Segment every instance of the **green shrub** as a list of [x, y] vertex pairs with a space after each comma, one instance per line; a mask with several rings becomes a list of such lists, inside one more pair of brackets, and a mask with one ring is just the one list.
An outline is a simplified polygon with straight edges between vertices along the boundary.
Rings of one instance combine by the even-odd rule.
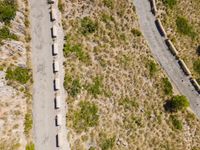
[[114, 1], [112, 0], [103, 0], [103, 4], [107, 7], [113, 9], [114, 7]]
[[177, 4], [177, 0], [163, 0], [164, 4], [170, 8], [172, 8]]
[[73, 125], [76, 130], [79, 131], [87, 130], [90, 127], [96, 126], [98, 123], [99, 118], [98, 111], [98, 107], [93, 103], [86, 101], [82, 101], [79, 103], [80, 109], [75, 112], [74, 114], [73, 121]]
[[185, 96], [173, 96], [170, 101], [167, 102], [165, 106], [166, 110], [168, 110], [172, 112], [175, 112], [180, 111], [185, 109], [190, 106], [189, 102]]
[[148, 61], [148, 65], [150, 76], [151, 77], [155, 75], [155, 74], [158, 70], [156, 63], [154, 61], [150, 61], [149, 63]]
[[64, 46], [63, 52], [64, 50], [64, 56], [66, 57], [71, 53], [75, 53], [75, 54], [79, 60], [87, 64], [89, 64], [90, 60], [90, 59], [89, 55], [85, 52], [83, 50], [81, 45], [79, 44], [71, 45], [70, 43], [66, 43]]
[[75, 97], [81, 92], [81, 87], [82, 87], [80, 83], [79, 79], [72, 79], [72, 77], [70, 76], [65, 76], [64, 85], [65, 88], [70, 96]]
[[14, 34], [10, 33], [9, 27], [8, 29], [6, 26], [3, 26], [0, 30], [0, 42], [2, 42], [2, 40], [11, 39], [18, 40], [17, 36]]
[[32, 119], [32, 115], [29, 113], [28, 112], [25, 116], [24, 127], [24, 131], [27, 136], [29, 132], [32, 128], [32, 121], [33, 123]]
[[140, 31], [137, 29], [133, 28], [131, 31], [131, 33], [135, 36], [141, 36], [142, 35], [141, 31]]
[[90, 34], [95, 32], [96, 31], [98, 26], [97, 27], [97, 23], [96, 23], [91, 19], [88, 17], [84, 17], [81, 21], [81, 33], [84, 35]]
[[17, 81], [22, 84], [26, 84], [29, 80], [31, 76], [30, 77], [29, 70], [27, 68], [23, 68], [16, 66], [18, 67], [9, 67], [6, 72], [6, 78], [7, 80], [11, 80], [12, 82], [12, 80]]
[[112, 149], [115, 143], [116, 137], [115, 136], [111, 138], [107, 138], [105, 137], [101, 139], [100, 146], [102, 150], [107, 150]]
[[88, 85], [87, 88], [88, 92], [94, 96], [94, 97], [98, 97], [96, 96], [100, 94], [103, 92], [103, 88], [102, 79], [103, 81], [102, 77], [98, 77], [100, 76], [96, 77], [93, 79], [93, 84]]
[[35, 150], [35, 147], [33, 143], [30, 143], [26, 145], [26, 150]]
[[195, 34], [193, 27], [189, 24], [188, 20], [184, 19], [186, 18], [181, 17], [177, 17], [176, 22], [176, 24], [178, 32], [182, 33], [181, 34], [189, 36], [193, 38], [196, 36], [196, 32]]
[[0, 1], [0, 22], [2, 22], [9, 23], [13, 18], [14, 20], [14, 18], [16, 14], [17, 6], [15, 0], [2, 0], [4, 1]]
[[181, 121], [175, 116], [170, 116], [170, 119], [172, 124], [175, 129], [182, 130], [183, 126]]
[[163, 78], [162, 83], [163, 81], [164, 91], [166, 95], [172, 95], [173, 93], [173, 88], [169, 80], [167, 79], [169, 78]]
[[195, 72], [197, 72], [200, 76], [200, 59], [196, 60], [193, 64], [193, 68]]

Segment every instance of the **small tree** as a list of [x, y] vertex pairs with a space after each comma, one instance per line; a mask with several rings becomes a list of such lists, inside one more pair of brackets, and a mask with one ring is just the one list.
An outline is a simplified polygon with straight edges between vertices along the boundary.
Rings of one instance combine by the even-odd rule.
[[165, 106], [166, 110], [173, 112], [177, 112], [177, 111], [186, 109], [190, 105], [189, 102], [185, 96], [173, 96], [171, 100], [166, 103]]

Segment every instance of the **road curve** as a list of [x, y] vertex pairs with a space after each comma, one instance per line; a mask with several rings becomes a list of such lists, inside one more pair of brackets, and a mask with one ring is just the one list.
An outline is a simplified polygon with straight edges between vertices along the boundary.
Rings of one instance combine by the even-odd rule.
[[[61, 27], [59, 24], [54, 22], [54, 25], [56, 25], [58, 30], [58, 37], [57, 37], [59, 45], [59, 56], [55, 59], [52, 55], [52, 45], [53, 41], [51, 37], [51, 29], [53, 24], [50, 20], [50, 5], [47, 4], [47, 0], [30, 0], [30, 11], [31, 33], [32, 39], [31, 43], [32, 53], [33, 75], [34, 84], [33, 85], [33, 132], [35, 148], [37, 150], [58, 150], [56, 149], [64, 150], [68, 150], [69, 146], [66, 140], [66, 133], [67, 133], [65, 125], [65, 112], [66, 110], [64, 96], [63, 82], [64, 76], [63, 77], [64, 71], [62, 65], [63, 58], [62, 57], [63, 35]], [[53, 60], [58, 58], [61, 70], [59, 75], [61, 88], [60, 92], [62, 100], [62, 104], [60, 110], [55, 110], [54, 105], [54, 100], [55, 94], [53, 82], [55, 74], [54, 75], [53, 70], [52, 63], [53, 65]], [[56, 127], [55, 122], [55, 117], [57, 113], [61, 113], [63, 118], [62, 117], [63, 125], [60, 127]], [[62, 147], [57, 148], [56, 141], [56, 134], [61, 131], [62, 139]]]
[[179, 65], [178, 62], [175, 57], [171, 54], [166, 45], [164, 39], [160, 34], [157, 29], [155, 23], [155, 16], [151, 13], [151, 9], [149, 0], [134, 0], [134, 4], [136, 8], [136, 12], [139, 18], [140, 27], [143, 34], [152, 52], [152, 54], [166, 72], [171, 81], [173, 85], [181, 94], [186, 96], [189, 100], [190, 102], [191, 108], [198, 117], [200, 117], [200, 96], [194, 88], [189, 79], [189, 77], [185, 76], [185, 75]]

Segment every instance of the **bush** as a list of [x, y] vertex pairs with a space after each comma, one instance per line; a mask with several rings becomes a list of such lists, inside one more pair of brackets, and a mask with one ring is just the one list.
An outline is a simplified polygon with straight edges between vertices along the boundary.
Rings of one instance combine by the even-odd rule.
[[14, 20], [14, 18], [16, 14], [17, 7], [15, 6], [17, 6], [15, 0], [3, 0], [5, 1], [0, 1], [0, 22], [2, 22], [9, 23], [13, 18]]
[[174, 128], [180, 130], [182, 130], [183, 126], [181, 121], [179, 120], [178, 119], [176, 116], [170, 116], [170, 119]]
[[115, 143], [116, 136], [115, 138], [115, 136], [111, 138], [104, 138], [106, 137], [102, 138], [102, 140], [100, 144], [101, 149], [103, 150], [107, 150], [112, 149]]
[[169, 8], [173, 8], [177, 3], [177, 0], [163, 0], [165, 5], [169, 7]]
[[200, 59], [199, 59], [193, 63], [193, 67], [194, 71], [198, 73], [200, 76]]
[[96, 99], [97, 95], [98, 95], [102, 93], [103, 91], [102, 87], [103, 89], [102, 78], [100, 77], [95, 77], [93, 80], [93, 84], [88, 85], [87, 88], [88, 92], [94, 96]]
[[88, 17], [84, 17], [81, 21], [81, 33], [84, 35], [90, 34], [95, 32], [97, 29], [97, 23], [93, 22], [93, 20], [92, 20]]
[[164, 91], [166, 95], [172, 95], [173, 93], [173, 88], [171, 84], [168, 79], [169, 78], [163, 78], [162, 82], [163, 80]]
[[132, 107], [138, 107], [138, 104], [135, 99], [130, 99], [127, 97], [120, 99], [119, 104], [120, 106], [121, 104], [124, 108], [125, 109], [129, 109], [130, 110], [134, 108]]
[[141, 36], [143, 34], [137, 29], [133, 28], [131, 31], [131, 33], [135, 36]]
[[98, 113], [98, 107], [93, 103], [91, 103], [87, 101], [82, 101], [79, 103], [80, 109], [75, 112], [74, 114], [73, 121], [73, 125], [76, 130], [79, 131], [87, 130], [90, 127], [96, 126], [98, 123], [99, 116]]
[[32, 115], [29, 113], [28, 112], [25, 116], [24, 127], [24, 131], [27, 136], [29, 132], [32, 128]]
[[81, 87], [82, 87], [80, 83], [79, 79], [75, 79], [73, 80], [71, 76], [65, 76], [64, 85], [65, 88], [70, 96], [75, 97], [81, 92]]
[[193, 27], [190, 25], [189, 24], [187, 20], [185, 18], [181, 17], [177, 17], [176, 22], [176, 24], [178, 32], [182, 33], [181, 34], [189, 36], [193, 38], [196, 36], [196, 32], [195, 34]]
[[173, 96], [172, 99], [165, 104], [165, 109], [168, 111], [175, 112], [180, 111], [185, 109], [190, 106], [189, 102], [185, 96]]
[[8, 28], [5, 26], [3, 26], [0, 30], [0, 42], [2, 42], [2, 40], [8, 39], [12, 39], [17, 40], [18, 39], [16, 35], [11, 33], [10, 32], [9, 28]]
[[35, 150], [35, 147], [33, 143], [30, 143], [26, 145], [26, 150]]
[[17, 81], [22, 84], [25, 84], [29, 81], [30, 77], [29, 70], [27, 68], [15, 67], [13, 68], [9, 67], [6, 72], [6, 79], [8, 80], [12, 80]]

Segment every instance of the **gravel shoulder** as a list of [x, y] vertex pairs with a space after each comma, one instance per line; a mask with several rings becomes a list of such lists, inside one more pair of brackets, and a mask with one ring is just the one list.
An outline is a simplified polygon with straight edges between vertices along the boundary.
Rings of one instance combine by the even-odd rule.
[[148, 0], [134, 0], [134, 3], [136, 8], [136, 12], [139, 18], [139, 22], [141, 27], [142, 32], [148, 44], [149, 45], [153, 55], [157, 60], [165, 71], [172, 82], [174, 86], [179, 92], [187, 97], [190, 101], [191, 107], [195, 114], [199, 117], [200, 117], [200, 95], [196, 92], [189, 79], [187, 76], [185, 76], [177, 61], [174, 56], [172, 56], [164, 42], [164, 38], [162, 38], [156, 27], [155, 22], [155, 18], [151, 12], [150, 4]]

